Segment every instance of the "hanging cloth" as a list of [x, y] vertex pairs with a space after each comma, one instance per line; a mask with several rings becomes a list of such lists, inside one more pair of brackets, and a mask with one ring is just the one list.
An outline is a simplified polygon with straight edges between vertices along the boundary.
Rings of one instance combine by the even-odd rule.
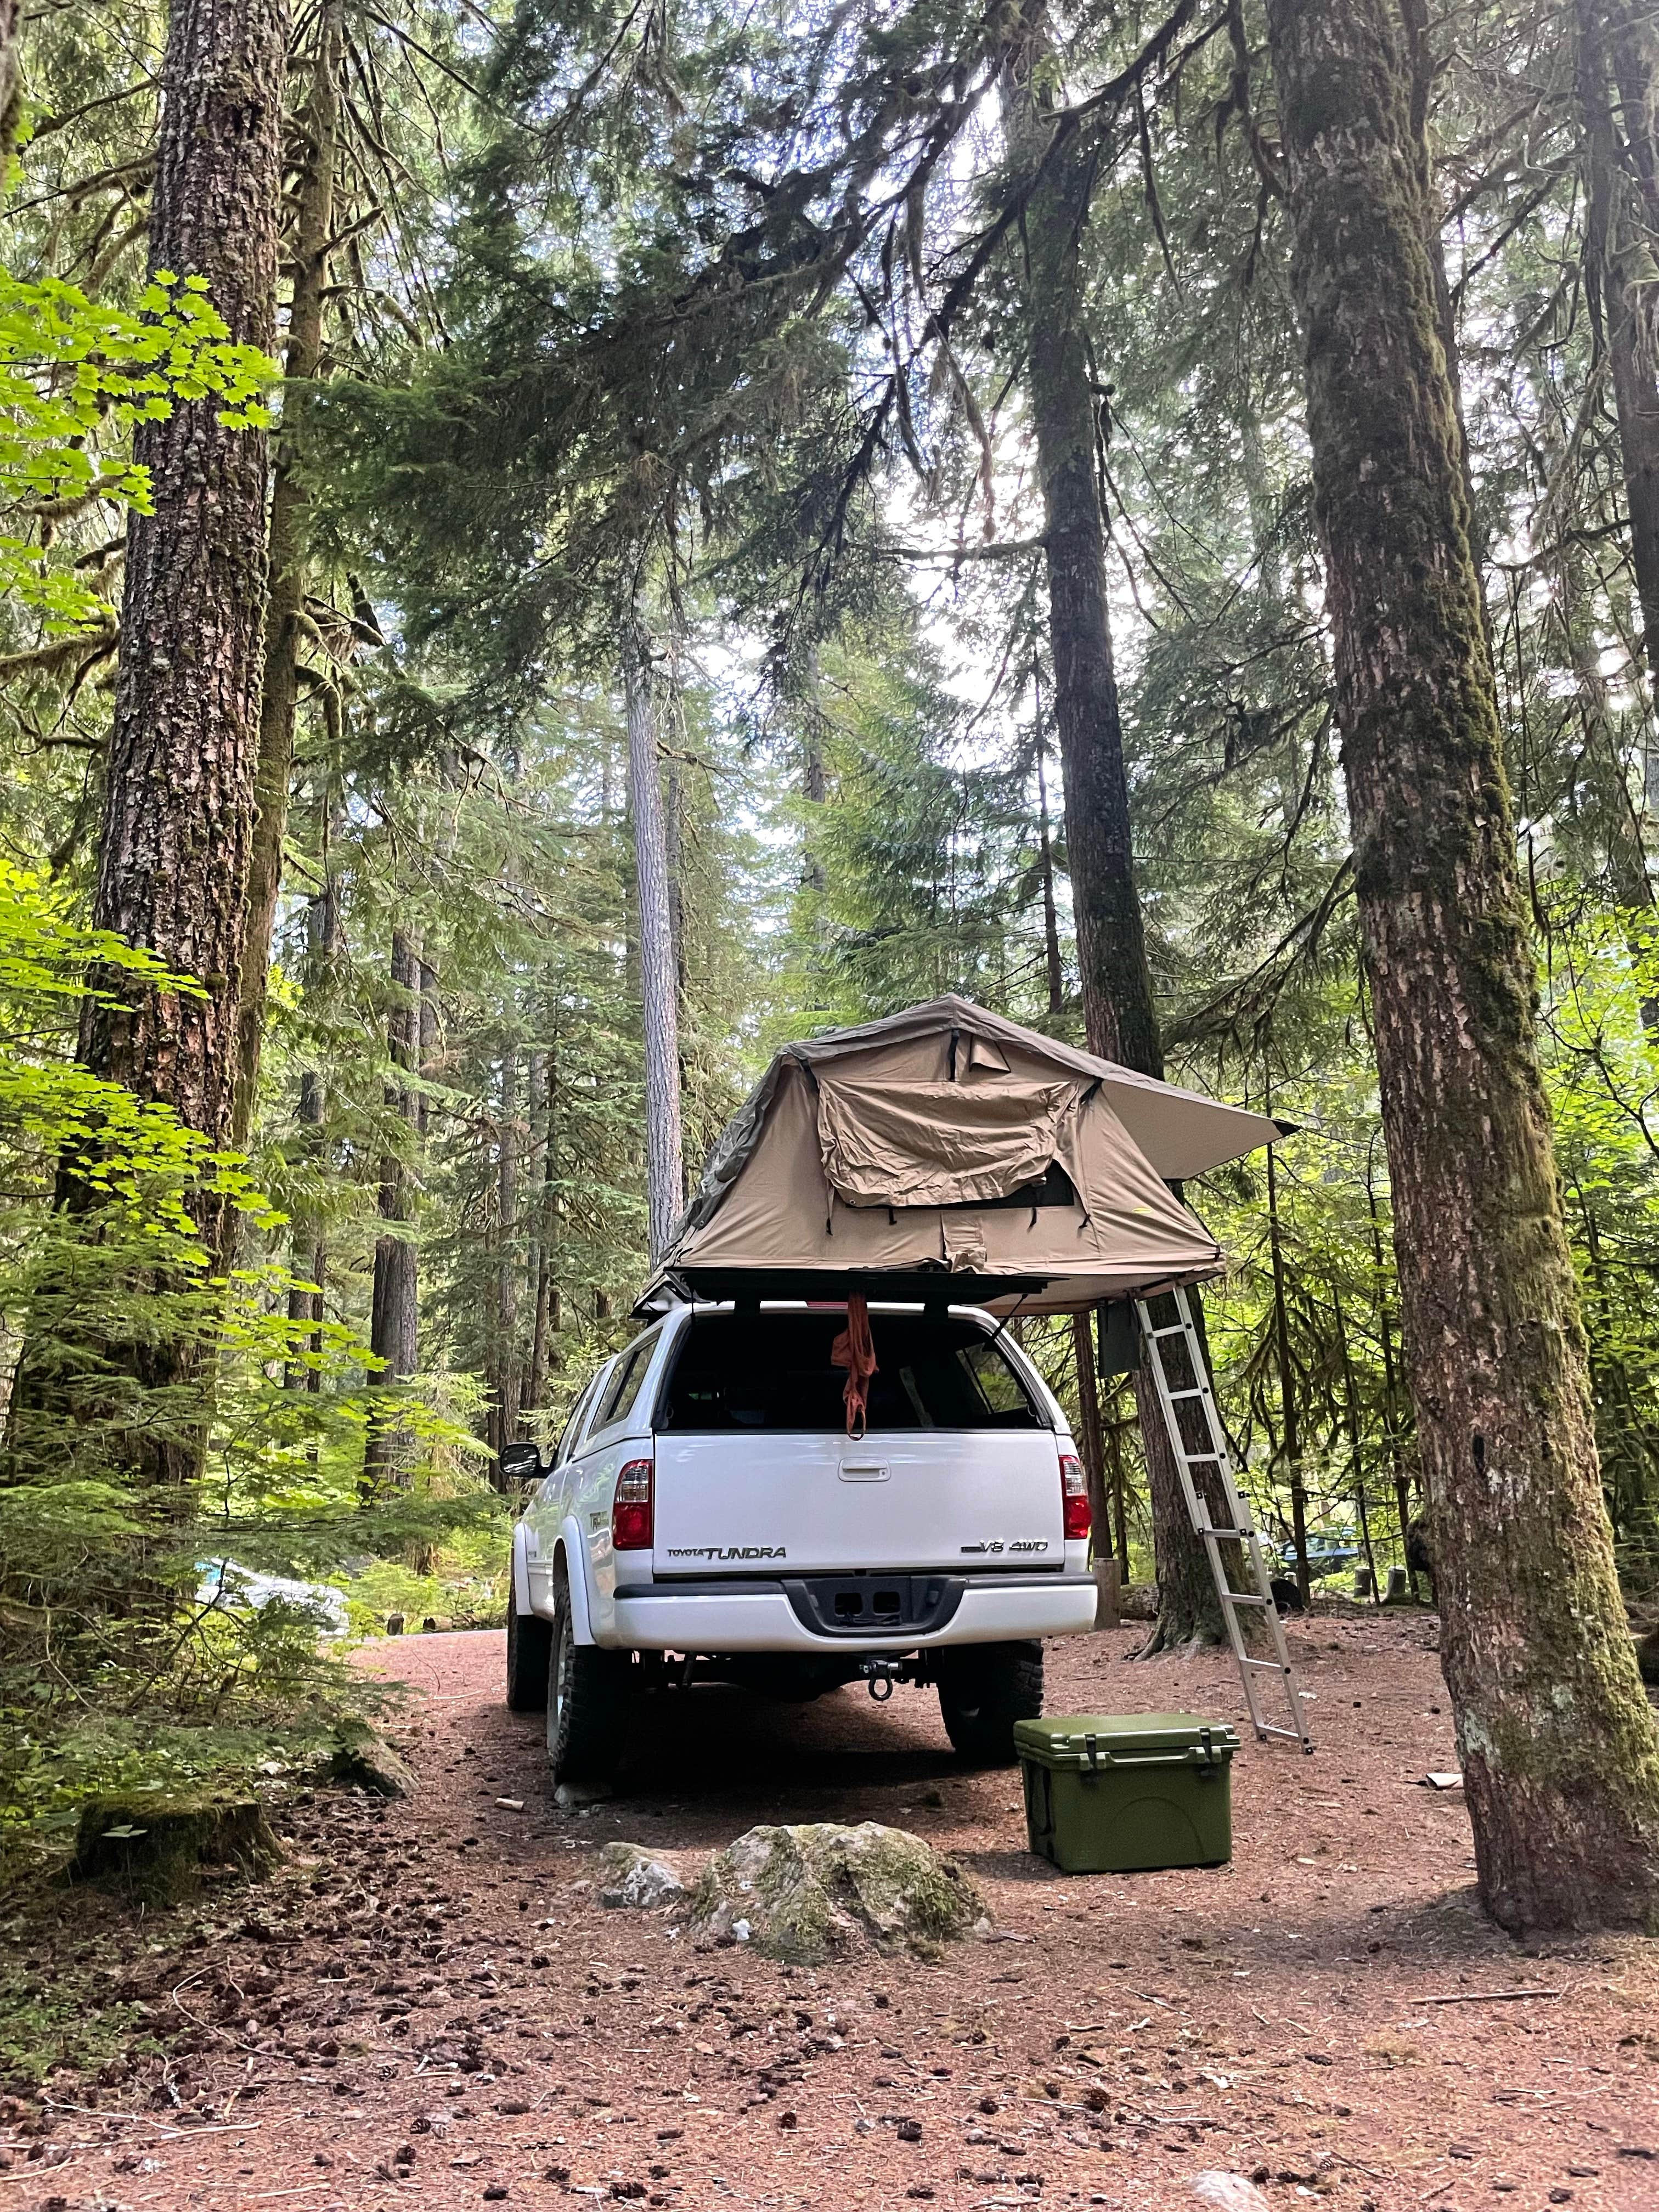
[[847, 1435], [856, 1441], [865, 1435], [869, 1381], [877, 1370], [866, 1297], [860, 1293], [850, 1293], [847, 1304], [847, 1328], [834, 1339], [830, 1353], [831, 1364], [848, 1370], [843, 1392]]

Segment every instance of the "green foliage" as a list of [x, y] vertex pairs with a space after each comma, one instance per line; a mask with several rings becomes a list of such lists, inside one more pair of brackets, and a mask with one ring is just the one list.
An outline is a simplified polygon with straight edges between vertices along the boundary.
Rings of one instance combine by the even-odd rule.
[[[169, 1109], [96, 1079], [66, 1058], [67, 1027], [86, 975], [185, 993], [198, 987], [72, 916], [66, 893], [0, 861], [0, 1333], [14, 1376], [0, 1485], [0, 1867], [14, 1872], [64, 1844], [80, 1804], [102, 1793], [226, 1779], [314, 1758], [331, 1718], [362, 1707], [363, 1680], [319, 1651], [315, 1612], [276, 1601], [254, 1610], [198, 1595], [201, 1560], [231, 1557], [251, 1567], [345, 1584], [366, 1555], [419, 1553], [438, 1571], [452, 1535], [468, 1571], [503, 1545], [499, 1507], [477, 1474], [477, 1449], [441, 1386], [411, 1384], [392, 1395], [408, 1458], [400, 1487], [386, 1497], [362, 1497], [363, 1445], [376, 1363], [344, 1323], [297, 1326], [289, 1316], [291, 1276], [274, 1258], [214, 1278], [195, 1231], [191, 1203], [208, 1188], [228, 1193], [251, 1239], [279, 1236], [284, 1219], [257, 1191], [242, 1159], [212, 1151]], [[186, 1491], [158, 1491], [135, 1463], [131, 1440], [136, 1433], [204, 1439], [202, 1478]], [[147, 1384], [147, 1354], [182, 1340], [204, 1355], [193, 1381]], [[57, 1170], [67, 1160], [83, 1200], [70, 1210], [52, 1203]]]
[[[120, 448], [119, 440], [137, 421], [166, 418], [175, 405], [211, 398], [223, 401], [219, 420], [250, 427], [269, 422], [262, 400], [276, 374], [273, 362], [256, 349], [234, 343], [201, 278], [158, 271], [130, 307], [94, 301], [76, 286], [54, 278], [28, 283], [0, 269], [0, 510], [18, 510], [57, 524], [99, 499], [145, 513], [150, 507], [149, 471]], [[40, 616], [48, 637], [112, 617], [114, 609], [76, 570], [49, 562], [46, 544], [10, 532], [0, 535], [0, 589]]]
[[46, 2081], [55, 2069], [66, 2066], [89, 2070], [110, 2060], [147, 2057], [159, 2052], [162, 2045], [145, 2027], [142, 2009], [132, 2003], [107, 1999], [111, 1966], [102, 1962], [77, 1972], [43, 1972], [14, 1952], [14, 1962], [0, 1969], [0, 2080], [32, 2084]]

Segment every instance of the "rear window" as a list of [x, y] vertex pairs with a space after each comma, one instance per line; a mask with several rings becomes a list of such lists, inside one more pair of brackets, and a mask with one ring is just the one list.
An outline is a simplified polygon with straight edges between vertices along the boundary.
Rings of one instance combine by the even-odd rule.
[[[846, 1370], [830, 1364], [830, 1346], [846, 1322], [840, 1311], [698, 1316], [688, 1328], [658, 1408], [657, 1429], [683, 1431], [843, 1431]], [[875, 1314], [870, 1317], [878, 1370], [870, 1383], [868, 1431], [940, 1429], [1041, 1429], [1048, 1425], [1012, 1366], [984, 1330], [964, 1319]]]

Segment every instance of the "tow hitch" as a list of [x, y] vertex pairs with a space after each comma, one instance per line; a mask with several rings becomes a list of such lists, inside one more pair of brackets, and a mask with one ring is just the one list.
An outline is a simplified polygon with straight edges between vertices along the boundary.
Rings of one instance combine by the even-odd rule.
[[872, 1656], [860, 1661], [859, 1674], [866, 1681], [872, 1699], [883, 1704], [890, 1698], [895, 1683], [907, 1678], [909, 1670], [902, 1659]]

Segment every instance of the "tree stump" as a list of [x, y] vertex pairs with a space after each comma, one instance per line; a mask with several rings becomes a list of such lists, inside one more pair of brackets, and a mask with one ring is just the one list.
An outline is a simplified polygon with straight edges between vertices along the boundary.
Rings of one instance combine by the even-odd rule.
[[204, 1865], [234, 1865], [246, 1879], [261, 1879], [279, 1863], [281, 1852], [261, 1803], [256, 1799], [217, 1800], [200, 1796], [101, 1797], [82, 1807], [69, 1880], [112, 1881], [149, 1905], [173, 1904], [195, 1890]]

